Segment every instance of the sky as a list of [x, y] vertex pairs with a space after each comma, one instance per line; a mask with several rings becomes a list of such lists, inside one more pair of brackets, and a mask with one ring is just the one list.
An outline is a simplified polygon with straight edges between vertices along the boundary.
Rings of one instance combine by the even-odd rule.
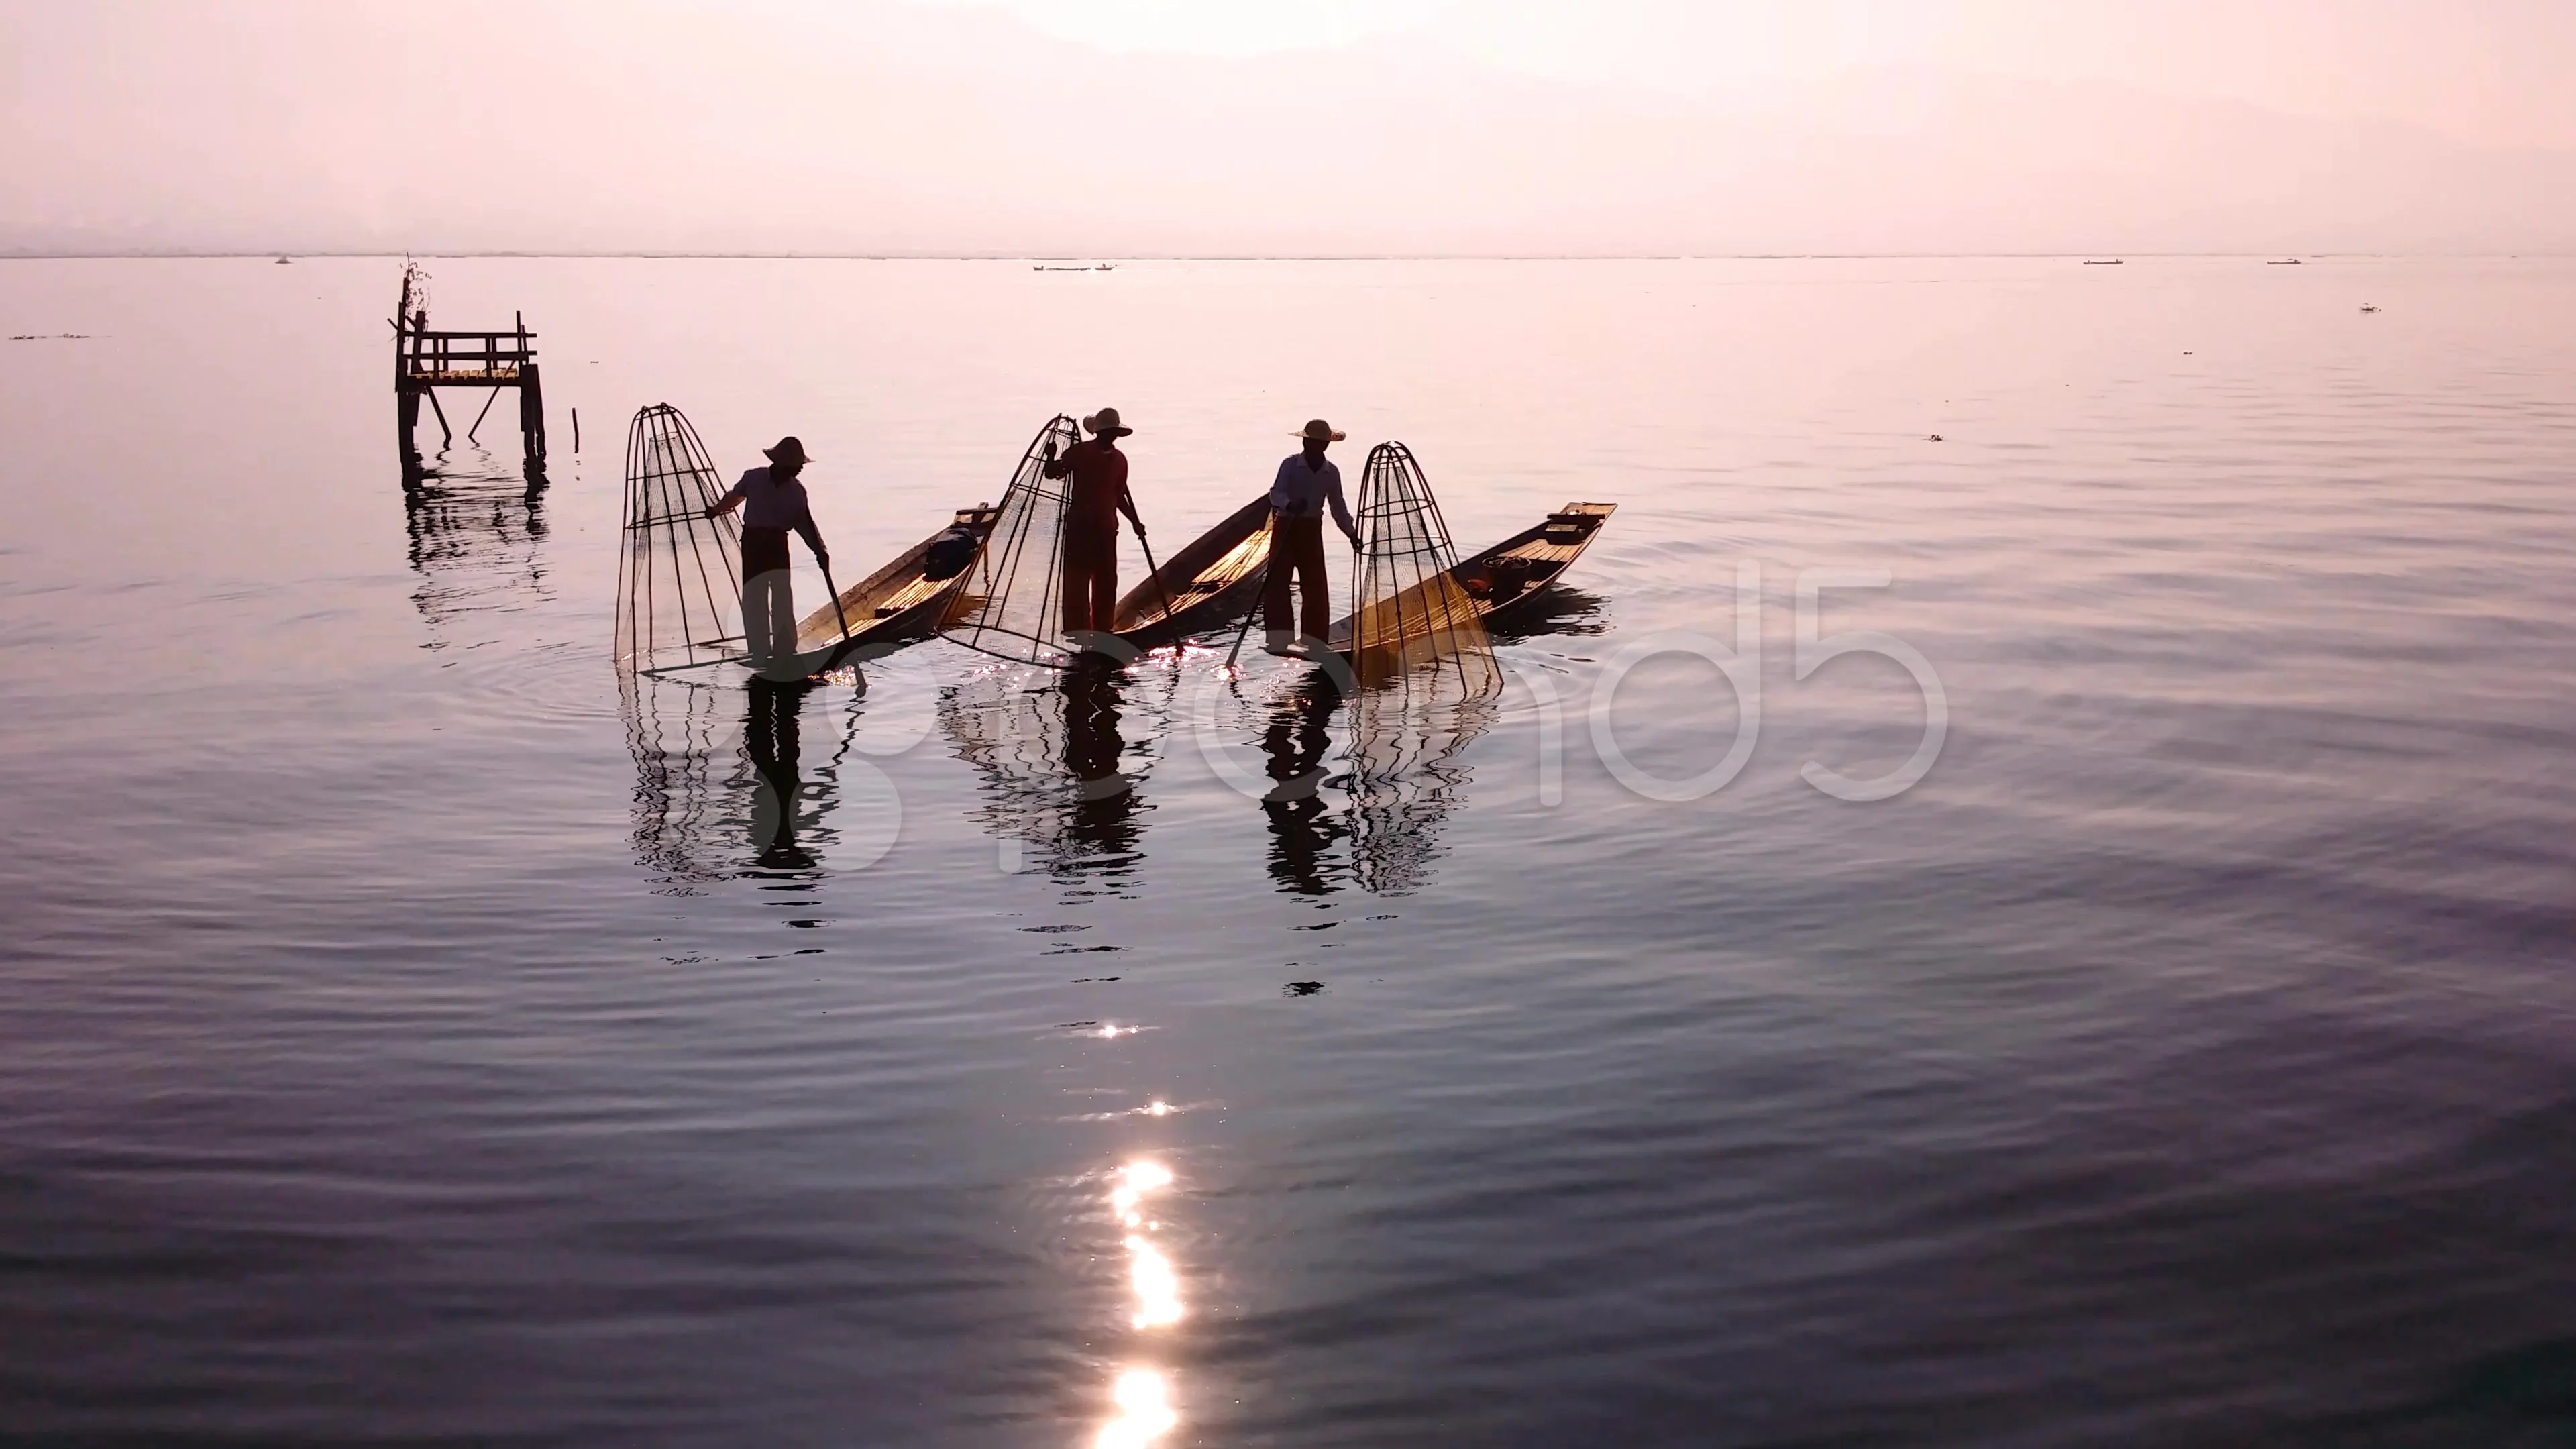
[[2190, 98], [2242, 101], [2296, 113], [2409, 121], [2475, 143], [2576, 148], [2576, 93], [2567, 71], [2576, 58], [2576, 6], [2556, 0], [2126, 0], [1778, 0], [1316, 0], [1310, 4], [1228, 0], [929, 0], [942, 5], [1002, 10], [1052, 35], [1118, 49], [1234, 55], [1341, 44], [1374, 35], [1417, 34], [1498, 68], [1563, 79], [1714, 95], [1770, 95], [1853, 68], [1930, 63], [2047, 80], [2095, 79]]
[[1783, 252], [2576, 251], [2576, 4], [2555, 0], [1405, 0], [88, 0], [0, 0], [0, 251], [688, 251], [964, 255], [1762, 254]]

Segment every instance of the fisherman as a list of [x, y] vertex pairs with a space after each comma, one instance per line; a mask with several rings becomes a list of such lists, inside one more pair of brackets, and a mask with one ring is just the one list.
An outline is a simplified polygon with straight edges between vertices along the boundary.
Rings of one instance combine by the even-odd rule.
[[[1301, 431], [1302, 450], [1282, 461], [1269, 494], [1272, 528], [1263, 606], [1266, 653], [1298, 657], [1321, 653], [1328, 648], [1329, 589], [1321, 529], [1326, 508], [1356, 549], [1360, 541], [1347, 507], [1338, 467], [1324, 456], [1329, 445], [1347, 438], [1322, 419], [1313, 419]], [[1290, 583], [1293, 572], [1302, 587], [1302, 609], [1296, 630], [1291, 629]]]
[[1094, 435], [1056, 455], [1050, 441], [1043, 466], [1046, 478], [1067, 480], [1065, 516], [1062, 527], [1062, 616], [1068, 642], [1080, 649], [1092, 649], [1114, 626], [1117, 594], [1116, 519], [1123, 511], [1141, 541], [1146, 533], [1128, 488], [1129, 459], [1116, 447], [1116, 439], [1131, 434], [1114, 407], [1104, 407], [1081, 422]]
[[753, 665], [767, 675], [795, 656], [798, 622], [793, 603], [787, 537], [791, 530], [802, 536], [827, 575], [830, 555], [811, 516], [806, 490], [797, 478], [809, 459], [798, 437], [788, 435], [763, 453], [771, 460], [768, 466], [750, 468], [721, 500], [704, 510], [708, 519], [719, 517], [739, 507], [745, 509], [741, 537], [742, 607], [746, 650]]

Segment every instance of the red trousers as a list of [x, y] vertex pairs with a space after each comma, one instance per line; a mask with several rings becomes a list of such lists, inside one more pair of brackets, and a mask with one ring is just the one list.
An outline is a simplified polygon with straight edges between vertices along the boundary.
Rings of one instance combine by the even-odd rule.
[[1117, 595], [1116, 527], [1114, 517], [1107, 527], [1090, 526], [1083, 520], [1067, 519], [1063, 535], [1061, 600], [1064, 630], [1109, 630], [1114, 626]]
[[1322, 646], [1328, 639], [1330, 600], [1322, 532], [1322, 517], [1299, 517], [1274, 512], [1263, 605], [1265, 630], [1272, 644], [1286, 643], [1290, 624], [1290, 589], [1292, 573], [1302, 585], [1302, 606], [1295, 633]]

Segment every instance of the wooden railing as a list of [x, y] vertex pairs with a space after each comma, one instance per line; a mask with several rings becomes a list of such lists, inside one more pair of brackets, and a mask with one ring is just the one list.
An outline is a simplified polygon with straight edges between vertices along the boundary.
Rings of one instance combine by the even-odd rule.
[[406, 333], [405, 370], [408, 376], [451, 382], [462, 380], [516, 380], [522, 366], [534, 360], [533, 334], [486, 332], [412, 330]]

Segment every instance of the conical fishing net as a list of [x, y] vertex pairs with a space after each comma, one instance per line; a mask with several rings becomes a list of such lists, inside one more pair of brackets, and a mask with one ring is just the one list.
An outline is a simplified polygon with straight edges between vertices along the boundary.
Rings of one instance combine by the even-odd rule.
[[1476, 605], [1453, 571], [1456, 561], [1448, 530], [1417, 461], [1403, 443], [1387, 442], [1373, 448], [1366, 465], [1357, 510], [1362, 549], [1349, 652], [1353, 673], [1361, 688], [1396, 683], [1432, 665], [1449, 678], [1437, 686], [1457, 698], [1483, 697], [1499, 690], [1500, 679]]
[[1403, 444], [1389, 442], [1372, 449], [1362, 483], [1358, 512], [1363, 545], [1349, 653], [1353, 678], [1350, 787], [1353, 870], [1364, 890], [1398, 894], [1418, 887], [1437, 855], [1436, 828], [1458, 804], [1469, 774], [1456, 758], [1491, 723], [1503, 680], [1475, 601], [1457, 578], [1450, 534], [1418, 462]]
[[708, 667], [740, 657], [743, 641], [740, 626], [739, 531], [732, 516], [709, 520], [704, 512], [725, 493], [706, 448], [684, 416], [666, 402], [641, 409], [631, 424], [628, 442], [614, 659], [621, 670], [652, 674]]
[[997, 519], [943, 634], [959, 644], [1013, 662], [1061, 670], [1071, 664], [1076, 654], [1064, 637], [1061, 595], [1063, 532], [1067, 501], [1067, 481], [1045, 477], [1045, 464], [1077, 443], [1080, 436], [1073, 418], [1059, 414], [1040, 430], [1023, 455], [1004, 494]]

